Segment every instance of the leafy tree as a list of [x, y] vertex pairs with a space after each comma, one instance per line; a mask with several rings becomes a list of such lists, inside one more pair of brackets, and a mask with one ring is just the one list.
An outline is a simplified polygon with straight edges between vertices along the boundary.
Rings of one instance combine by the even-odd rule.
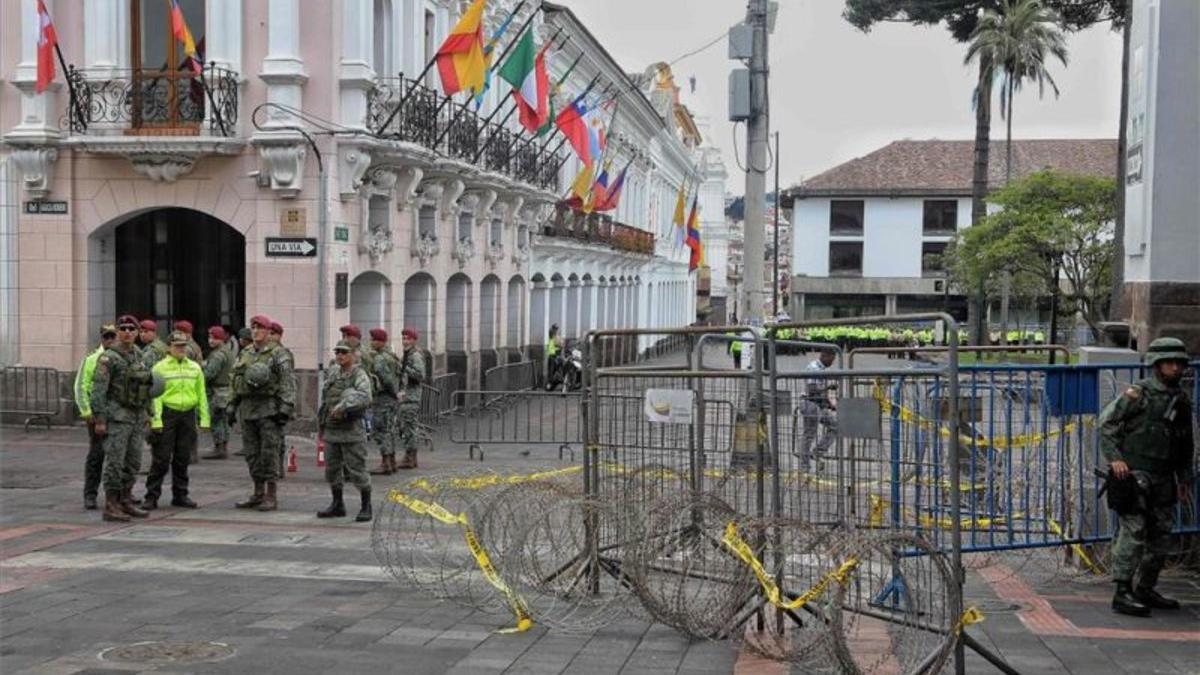
[[1040, 97], [1048, 84], [1057, 98], [1059, 89], [1046, 68], [1046, 58], [1054, 56], [1066, 67], [1067, 53], [1064, 36], [1058, 27], [1059, 17], [1039, 0], [1003, 0], [1000, 11], [986, 10], [971, 35], [965, 63], [986, 59], [1003, 79], [1000, 98], [1001, 117], [1007, 120], [1006, 147], [1006, 183], [1011, 180], [1012, 166], [1012, 115], [1014, 94], [1021, 89], [1026, 79], [1037, 83]]
[[1060, 278], [1066, 283], [1060, 296], [1059, 315], [1066, 316], [1078, 312], [1089, 326], [1094, 336], [1099, 337], [1099, 324], [1106, 316], [1114, 253], [1112, 238], [1116, 207], [1117, 184], [1113, 179], [1074, 175], [1045, 170], [1023, 178], [993, 193], [987, 201], [1000, 208], [976, 225], [959, 233], [952, 246], [947, 249], [945, 264], [952, 279], [970, 287], [978, 287], [992, 282], [1003, 269], [1012, 272], [1018, 294], [1035, 293], [1043, 296], [1058, 291]]

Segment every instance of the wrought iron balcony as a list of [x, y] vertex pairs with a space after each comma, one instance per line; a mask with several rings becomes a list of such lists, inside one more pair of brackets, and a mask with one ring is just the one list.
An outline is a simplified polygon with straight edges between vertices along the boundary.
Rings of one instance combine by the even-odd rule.
[[144, 69], [117, 70], [113, 77], [102, 80], [89, 79], [84, 72], [72, 66], [67, 73], [71, 93], [68, 109], [69, 127], [72, 134], [96, 133], [99, 128], [122, 130], [125, 135], [185, 136], [203, 135], [202, 128], [207, 125], [209, 135], [228, 137], [234, 136], [238, 115], [238, 80], [236, 72], [209, 64], [200, 75], [189, 69], [171, 71]]
[[527, 134], [517, 133], [495, 121], [486, 121], [475, 112], [473, 103], [459, 103], [420, 82], [401, 77], [380, 79], [368, 95], [368, 127], [376, 136], [413, 143], [446, 157], [472, 164], [545, 189], [558, 190], [558, 170], [564, 158], [563, 154], [552, 152], [544, 139], [530, 138]]
[[606, 246], [621, 251], [649, 255], [653, 255], [655, 248], [655, 234], [618, 222], [607, 215], [594, 213], [587, 215], [560, 203], [553, 218], [543, 229], [543, 235], [553, 237], [565, 237]]

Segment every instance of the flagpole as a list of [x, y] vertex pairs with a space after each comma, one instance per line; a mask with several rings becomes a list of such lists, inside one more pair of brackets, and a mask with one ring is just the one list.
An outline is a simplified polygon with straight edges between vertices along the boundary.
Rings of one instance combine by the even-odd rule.
[[[519, 29], [514, 39], [510, 41], [496, 61], [503, 61], [504, 59], [519, 40], [531, 22], [542, 10], [542, 5], [540, 4], [526, 19]], [[440, 143], [449, 133], [452, 128], [456, 125], [468, 108], [469, 101], [462, 105], [450, 122], [437, 137], [432, 145], [432, 149], [436, 151]], [[446, 99], [449, 100], [451, 97], [447, 95]]]
[[[483, 120], [483, 126], [487, 126], [503, 107], [507, 103], [512, 102], [513, 98], [505, 97], [501, 103], [490, 113], [488, 117]], [[555, 34], [546, 42], [551, 45], [562, 31], [560, 26]], [[562, 45], [557, 46], [556, 49], [562, 49], [570, 40], [570, 36], [567, 36]], [[516, 108], [515, 103], [513, 107], [509, 112], [509, 115], [501, 123], [502, 126], [511, 116], [511, 112]], [[496, 67], [489, 70], [496, 70]]]
[[63, 71], [64, 79], [67, 83], [71, 108], [73, 109], [77, 117], [81, 116], [80, 102], [76, 94], [70, 75], [71, 70], [67, 66], [60, 47], [56, 38], [54, 42], [54, 49], [61, 67]]
[[[555, 84], [551, 86], [551, 90], [547, 96], [553, 96], [554, 90], [562, 86], [578, 64], [582, 60], [583, 52], [581, 51], [575, 59]], [[531, 144], [539, 138], [540, 127], [537, 131], [531, 132], [529, 137], [524, 140], [525, 145]], [[542, 128], [549, 126], [548, 136], [553, 136], [553, 118], [547, 120], [546, 124]], [[559, 49], [561, 49], [569, 43], [571, 37], [569, 34]], [[548, 137], [545, 143], [539, 151], [539, 155], [549, 144], [550, 138]], [[518, 133], [517, 140], [521, 140], [521, 133]], [[549, 105], [548, 100], [548, 107], [553, 107]]]
[[[515, 98], [506, 97], [483, 122], [482, 126], [485, 130], [492, 119], [508, 102], [512, 104], [505, 116], [497, 125], [497, 130], [491, 133], [474, 156], [471, 163], [476, 164], [491, 144], [498, 130], [504, 128], [518, 108], [515, 102]], [[515, 134], [514, 141], [507, 147], [510, 151], [520, 138], [524, 127]], [[571, 40], [569, 35], [560, 46], [555, 49], [562, 49]], [[548, 45], [554, 40], [561, 31], [561, 26], [555, 34], [547, 44]]]

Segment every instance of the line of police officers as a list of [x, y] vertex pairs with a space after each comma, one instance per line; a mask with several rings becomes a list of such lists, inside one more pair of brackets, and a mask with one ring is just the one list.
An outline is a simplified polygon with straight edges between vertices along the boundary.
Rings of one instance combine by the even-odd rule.
[[[101, 482], [105, 491], [103, 520], [128, 521], [157, 508], [166, 472], [172, 473], [172, 506], [197, 508], [188, 495], [188, 465], [197, 461], [197, 429], [212, 429], [214, 450], [205, 459], [227, 459], [229, 424], [241, 420], [244, 455], [254, 487], [251, 495], [234, 506], [268, 512], [277, 508], [277, 481], [284, 477], [284, 429], [296, 411], [296, 388], [293, 353], [282, 345], [283, 326], [263, 315], [255, 316], [234, 342], [224, 328], [216, 325], [208, 330], [210, 353], [205, 360], [188, 321], [177, 321], [166, 343], [158, 338], [156, 322], [125, 315], [101, 328], [101, 345], [83, 359], [75, 379], [75, 400], [89, 432], [89, 449], [85, 462], [84, 506], [95, 510]], [[367, 436], [378, 446], [382, 460], [378, 475], [417, 467], [417, 428], [425, 364], [413, 329], [403, 331], [403, 355], [390, 351], [386, 330], [373, 328], [371, 348], [360, 345], [361, 332], [356, 326], [346, 325], [325, 382], [318, 418], [319, 430], [329, 447], [325, 476], [335, 497], [330, 507], [318, 513], [319, 517], [345, 516], [341, 495], [344, 477], [360, 489], [363, 505], [357, 520], [371, 520], [370, 483], [365, 468]], [[132, 496], [147, 428], [150, 434], [152, 462], [141, 502]], [[397, 448], [405, 449], [404, 460], [396, 463]]]

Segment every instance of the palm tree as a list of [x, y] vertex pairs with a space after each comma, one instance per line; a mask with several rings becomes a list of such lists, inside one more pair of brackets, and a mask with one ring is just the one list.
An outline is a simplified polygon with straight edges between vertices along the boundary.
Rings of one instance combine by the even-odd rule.
[[968, 63], [976, 59], [993, 64], [992, 77], [1001, 76], [1000, 111], [1007, 124], [1006, 145], [1006, 183], [1011, 179], [1012, 165], [1012, 115], [1014, 94], [1028, 81], [1037, 83], [1040, 98], [1048, 85], [1057, 98], [1059, 91], [1046, 66], [1049, 57], [1057, 58], [1063, 66], [1067, 66], [1067, 49], [1057, 13], [1043, 5], [1041, 0], [1003, 0], [998, 11], [986, 11], [972, 33], [966, 59]]

